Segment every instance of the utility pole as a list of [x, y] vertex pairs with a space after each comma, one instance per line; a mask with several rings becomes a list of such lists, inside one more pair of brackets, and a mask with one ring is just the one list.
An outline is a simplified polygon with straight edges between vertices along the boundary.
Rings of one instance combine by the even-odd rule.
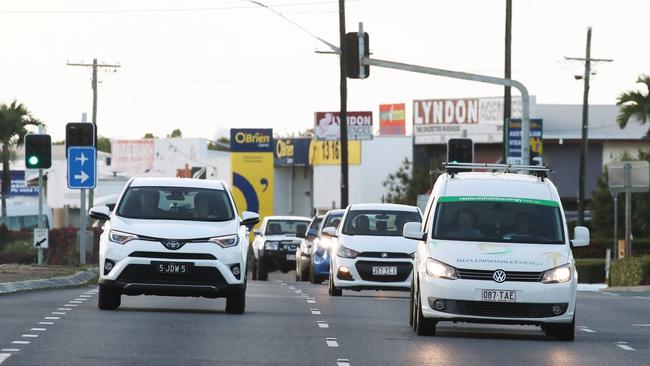
[[[116, 69], [122, 66], [118, 64], [98, 64], [97, 60], [95, 57], [92, 64], [82, 63], [72, 63], [68, 62], [67, 65], [71, 66], [92, 67], [92, 80], [91, 84], [93, 93], [92, 120], [92, 122], [95, 126], [96, 135], [95, 138], [97, 137], [97, 98], [98, 90], [97, 86], [98, 82], [97, 77], [97, 72], [98, 68], [111, 68]], [[90, 189], [88, 197], [88, 206], [93, 208], [94, 198], [94, 189]], [[97, 147], [97, 141], [95, 141], [95, 147]]]
[[589, 104], [588, 99], [590, 84], [591, 66], [591, 62], [611, 62], [611, 59], [599, 59], [591, 58], [591, 40], [592, 28], [588, 26], [586, 50], [586, 58], [565, 57], [566, 60], [579, 61], [585, 61], [584, 82], [583, 107], [582, 116], [582, 134], [580, 150], [579, 179], [577, 205], [578, 225], [583, 226], [584, 224], [584, 216], [585, 200], [584, 187], [586, 164], [588, 149], [588, 108]]
[[[505, 72], [504, 79], [511, 79], [511, 43], [512, 13], [512, 0], [506, 0], [506, 12], [505, 35]], [[511, 86], [504, 86], [504, 114], [503, 137], [503, 158], [504, 162], [507, 162], [508, 153], [509, 133], [508, 131], [509, 127], [509, 123], [511, 116]], [[528, 162], [522, 162], [522, 164], [528, 164]]]
[[340, 46], [340, 132], [341, 154], [341, 193], [340, 204], [341, 208], [346, 208], [349, 202], [348, 197], [348, 146], [347, 123], [347, 82], [345, 57], [344, 46], [346, 30], [345, 29], [345, 0], [339, 0], [339, 24]]

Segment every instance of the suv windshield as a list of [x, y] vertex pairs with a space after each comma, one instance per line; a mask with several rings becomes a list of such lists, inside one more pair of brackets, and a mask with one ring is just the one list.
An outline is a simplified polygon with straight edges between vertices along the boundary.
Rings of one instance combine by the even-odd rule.
[[555, 201], [502, 197], [482, 197], [456, 196], [454, 197], [441, 197], [438, 202], [432, 227], [432, 238], [436, 239], [499, 242], [531, 243], [564, 244], [564, 233], [559, 205]]
[[121, 200], [117, 211], [117, 215], [128, 218], [145, 219], [183, 220], [206, 221], [228, 221], [234, 219], [234, 211], [228, 195], [225, 190], [178, 187], [129, 187]]
[[266, 236], [271, 235], [288, 235], [297, 236], [304, 235], [306, 231], [310, 221], [296, 220], [269, 220], [266, 227], [265, 234]]
[[421, 217], [419, 213], [414, 211], [396, 211], [374, 210], [355, 210], [348, 212], [342, 233], [348, 235], [385, 236], [401, 236], [404, 224], [408, 222], [422, 222]]

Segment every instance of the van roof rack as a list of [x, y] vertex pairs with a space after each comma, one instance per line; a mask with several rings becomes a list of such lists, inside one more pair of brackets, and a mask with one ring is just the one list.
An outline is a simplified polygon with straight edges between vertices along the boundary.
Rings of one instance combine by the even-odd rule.
[[494, 172], [499, 171], [505, 173], [530, 172], [534, 175], [542, 179], [542, 180], [547, 177], [551, 169], [544, 165], [518, 165], [508, 164], [486, 163], [469, 163], [447, 162], [443, 162], [442, 164], [444, 168], [452, 177], [460, 171], [471, 171], [477, 169], [489, 169]]

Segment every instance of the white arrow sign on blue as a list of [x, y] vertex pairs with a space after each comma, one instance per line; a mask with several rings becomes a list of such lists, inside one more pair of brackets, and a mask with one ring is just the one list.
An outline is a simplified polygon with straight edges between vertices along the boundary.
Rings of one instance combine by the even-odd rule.
[[69, 189], [91, 189], [96, 187], [96, 153], [94, 147], [83, 146], [85, 147], [69, 147], [68, 152], [67, 166], [68, 166], [67, 182]]

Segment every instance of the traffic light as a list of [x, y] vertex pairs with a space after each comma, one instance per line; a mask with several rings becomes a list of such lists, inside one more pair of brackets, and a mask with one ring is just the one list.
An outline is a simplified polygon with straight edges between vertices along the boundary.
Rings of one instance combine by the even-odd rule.
[[77, 147], [90, 146], [95, 147], [96, 135], [95, 127], [93, 123], [81, 122], [72, 122], [66, 124], [66, 135], [65, 139], [66, 147], [66, 158], [67, 156], [67, 152], [70, 147]]
[[29, 134], [25, 136], [25, 166], [29, 169], [47, 169], [51, 167], [51, 136], [44, 134]]
[[447, 163], [474, 163], [474, 151], [473, 142], [471, 139], [459, 138], [449, 139], [448, 143], [447, 152]]
[[[359, 42], [359, 32], [352, 32], [346, 34], [344, 38], [343, 53], [345, 58], [346, 70], [346, 75], [348, 78], [359, 79], [364, 79], [369, 76], [370, 68], [368, 65], [362, 65], [361, 62]], [[364, 32], [363, 35], [363, 57], [369, 57], [369, 34]]]

